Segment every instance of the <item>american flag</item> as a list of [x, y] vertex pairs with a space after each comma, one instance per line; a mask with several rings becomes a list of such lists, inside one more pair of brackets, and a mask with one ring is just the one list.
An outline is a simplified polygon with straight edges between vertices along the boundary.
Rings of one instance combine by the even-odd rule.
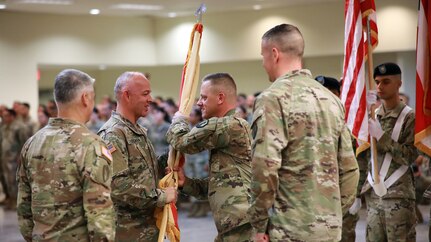
[[431, 3], [427, 0], [421, 0], [419, 6], [418, 32], [417, 33], [417, 54], [416, 77], [416, 113], [415, 136], [415, 145], [422, 151], [431, 157], [431, 90], [430, 86], [431, 82], [431, 68], [430, 55], [431, 43], [429, 26], [431, 25]]
[[376, 21], [375, 7], [374, 0], [346, 0], [345, 5], [345, 34], [344, 49], [345, 53], [343, 73], [343, 83], [341, 93], [341, 99], [345, 106], [346, 112], [346, 121], [347, 125], [357, 139], [360, 146], [358, 152], [368, 147], [369, 134], [368, 131], [368, 114], [366, 102], [365, 63], [367, 56], [368, 45], [367, 44], [367, 20], [369, 17], [370, 37], [372, 48], [376, 47], [378, 43], [378, 33]]

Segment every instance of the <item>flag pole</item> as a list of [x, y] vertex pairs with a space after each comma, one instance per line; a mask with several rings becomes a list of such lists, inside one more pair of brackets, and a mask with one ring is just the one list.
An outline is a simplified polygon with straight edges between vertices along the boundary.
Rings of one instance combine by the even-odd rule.
[[[376, 90], [376, 88], [372, 72], [374, 68], [373, 67], [373, 61], [371, 37], [370, 18], [370, 16], [367, 16], [367, 43], [368, 47], [367, 49], [368, 61], [367, 59], [368, 67], [368, 84], [369, 90]], [[376, 161], [377, 159], [376, 138], [372, 137], [371, 138], [371, 147], [370, 147], [372, 154], [373, 159], [374, 157], [374, 162], [372, 162], [373, 175], [373, 179], [375, 184], [379, 184], [380, 182], [379, 172], [378, 169], [378, 165]], [[373, 104], [370, 107], [371, 114], [370, 114], [372, 119], [375, 120], [375, 112], [376, 106], [377, 105]]]

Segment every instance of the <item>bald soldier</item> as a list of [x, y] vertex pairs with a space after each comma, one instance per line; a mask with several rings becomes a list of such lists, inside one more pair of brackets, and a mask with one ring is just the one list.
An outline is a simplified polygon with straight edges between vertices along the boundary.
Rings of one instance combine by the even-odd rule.
[[272, 84], [258, 96], [255, 103], [252, 126], [253, 139], [252, 172], [252, 181], [251, 185], [252, 197], [251, 207], [248, 212], [251, 223], [256, 233], [254, 237], [254, 241], [320, 241], [337, 241], [341, 239], [342, 216], [352, 204], [355, 198], [359, 174], [352, 148], [350, 134], [344, 120], [344, 109], [339, 99], [312, 78], [310, 71], [302, 68], [302, 60], [304, 49], [304, 41], [301, 33], [294, 25], [282, 24], [267, 31], [262, 38], [261, 52], [263, 59], [263, 66]]
[[48, 125], [39, 131], [27, 141], [22, 150], [20, 164], [17, 174], [18, 188], [18, 219], [20, 231], [26, 241], [114, 241], [115, 235], [115, 217], [111, 194], [112, 158], [103, 141], [86, 128], [85, 124], [89, 119], [94, 106], [94, 79], [81, 71], [68, 69], [61, 72], [57, 75], [54, 86], [54, 97], [58, 107], [58, 118], [50, 118]]
[[249, 125], [246, 120], [235, 116], [236, 100], [236, 85], [232, 77], [226, 73], [216, 73], [205, 76], [202, 82], [199, 100], [197, 104], [201, 109], [204, 120], [191, 130], [187, 118], [177, 111], [167, 135], [168, 140], [175, 149], [188, 154], [194, 154], [206, 150], [210, 151], [209, 172], [209, 177], [202, 179], [185, 177], [182, 168], [179, 173], [179, 187], [187, 194], [203, 199], [208, 198], [218, 233], [214, 241], [230, 241], [235, 242], [250, 241], [251, 235], [251, 228], [246, 214], [249, 206], [249, 193], [251, 170], [250, 163], [251, 151], [250, 142], [251, 144]]
[[110, 118], [102, 127], [98, 133], [107, 144], [112, 153], [113, 159], [112, 196], [117, 216], [116, 241], [157, 241], [159, 232], [154, 215], [155, 209], [176, 201], [177, 193], [175, 188], [170, 187], [165, 190], [158, 189], [157, 186], [163, 171], [160, 171], [153, 146], [147, 135], [147, 131], [137, 123], [138, 119], [147, 115], [150, 102], [152, 101], [149, 80], [140, 72], [125, 72], [119, 76], [115, 84], [114, 91], [117, 101], [117, 109], [112, 114]]

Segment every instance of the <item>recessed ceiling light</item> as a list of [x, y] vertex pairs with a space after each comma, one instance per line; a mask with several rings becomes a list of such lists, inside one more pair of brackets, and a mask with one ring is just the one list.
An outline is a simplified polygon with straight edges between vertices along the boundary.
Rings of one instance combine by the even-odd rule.
[[168, 13], [168, 17], [173, 18], [177, 16], [177, 14], [173, 12], [169, 12], [171, 13]]
[[115, 4], [117, 5], [112, 5], [111, 8], [121, 9], [126, 10], [159, 10], [163, 9], [163, 6], [159, 5], [138, 4], [137, 4]]
[[70, 5], [74, 2], [71, 0], [18, 0], [17, 3], [26, 4], [39, 4], [56, 5]]
[[92, 15], [96, 15], [100, 14], [100, 10], [98, 9], [91, 9], [89, 13]]
[[0, 9], [6, 9], [6, 5], [4, 4], [0, 4]]
[[259, 10], [263, 8], [262, 7], [261, 5], [253, 5], [253, 9], [255, 10]]

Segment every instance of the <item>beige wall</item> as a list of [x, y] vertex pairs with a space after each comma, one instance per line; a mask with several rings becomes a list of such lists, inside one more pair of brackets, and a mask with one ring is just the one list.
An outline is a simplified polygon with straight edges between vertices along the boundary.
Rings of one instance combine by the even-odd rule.
[[[139, 18], [95, 16], [68, 16], [12, 13], [0, 11], [0, 103], [11, 105], [13, 100], [27, 101], [35, 106], [38, 102], [38, 85], [45, 89], [51, 84], [56, 73], [64, 67], [77, 67], [91, 72], [98, 81], [96, 85], [98, 97], [111, 92], [116, 77], [124, 70], [138, 70], [152, 72], [152, 85], [155, 95], [177, 97], [181, 67], [185, 58], [194, 17], [168, 18]], [[324, 74], [339, 77], [342, 69], [344, 28], [343, 15], [343, 0], [332, 3], [294, 6], [288, 8], [257, 11], [247, 11], [205, 14], [204, 19], [205, 28], [202, 41], [201, 52], [202, 65], [201, 76], [210, 72], [230, 72], [238, 82], [239, 91], [250, 94], [269, 85], [260, 63], [260, 39], [262, 34], [271, 27], [282, 22], [292, 23], [300, 27], [306, 40], [305, 64], [315, 75]], [[408, 0], [378, 0], [377, 5], [380, 43], [376, 50], [376, 58], [382, 57], [382, 61], [398, 61], [405, 69], [406, 77], [414, 79], [414, 56], [417, 15], [417, 2]], [[36, 77], [37, 65], [42, 69], [42, 80], [38, 84]], [[102, 71], [97, 68], [101, 64], [106, 65], [107, 69]], [[60, 67], [45, 74], [53, 65]]]

